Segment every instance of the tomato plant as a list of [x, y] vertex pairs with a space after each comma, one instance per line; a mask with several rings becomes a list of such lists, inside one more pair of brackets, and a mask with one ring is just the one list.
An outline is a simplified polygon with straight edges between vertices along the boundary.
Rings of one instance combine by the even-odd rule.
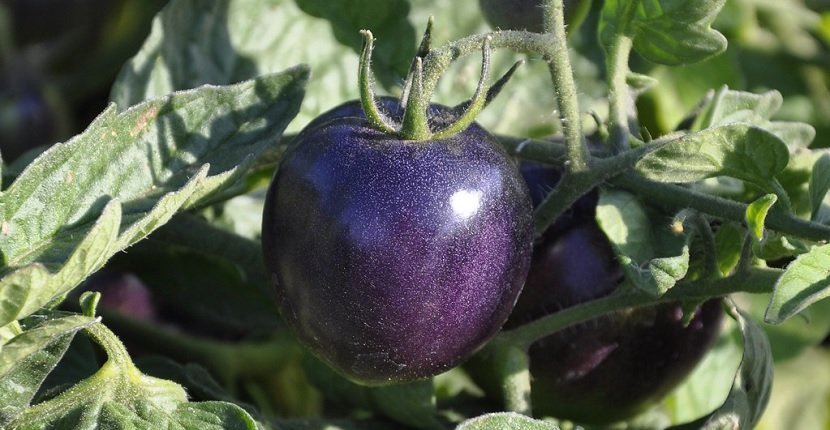
[[[599, 428], [678, 429], [826, 428], [830, 318], [828, 306], [830, 177], [826, 8], [819, 2], [624, 0], [530, 2], [536, 23], [503, 24], [519, 2], [441, 2], [430, 0], [168, 0], [86, 1], [63, 14], [49, 2], [0, 1], [0, 73], [4, 100], [57, 101], [67, 118], [43, 146], [20, 157], [0, 141], [0, 428], [368, 429], [510, 429]], [[15, 101], [0, 112], [3, 129], [32, 138], [48, 130], [25, 118]], [[543, 185], [524, 186], [514, 166], [539, 162]]]

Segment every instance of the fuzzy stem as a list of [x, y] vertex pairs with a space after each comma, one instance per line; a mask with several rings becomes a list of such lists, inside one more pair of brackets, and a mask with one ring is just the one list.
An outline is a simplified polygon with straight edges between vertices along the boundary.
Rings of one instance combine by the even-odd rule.
[[577, 173], [587, 171], [590, 157], [587, 147], [584, 143], [579, 111], [578, 101], [568, 49], [564, 18], [564, 6], [562, 0], [544, 0], [544, 25], [545, 31], [553, 36], [553, 42], [547, 47], [547, 51], [543, 54], [548, 63], [550, 73], [556, 93], [556, 98], [563, 132], [568, 150], [568, 163], [565, 170], [570, 173]]
[[89, 335], [106, 353], [107, 357], [107, 362], [119, 368], [126, 369], [136, 369], [125, 347], [115, 334], [102, 324], [101, 325], [100, 321], [84, 329], [85, 333]]
[[[611, 158], [596, 158], [591, 172], [600, 172], [606, 184], [624, 189], [647, 197], [652, 204], [679, 210], [691, 208], [714, 217], [744, 223], [747, 204], [693, 190], [689, 188], [672, 184], [656, 182], [624, 170], [651, 149], [654, 144], [650, 144], [630, 150]], [[511, 154], [524, 158], [555, 165], [564, 165], [566, 149], [561, 141], [547, 140], [520, 139], [500, 136], [500, 141]], [[766, 218], [765, 227], [778, 232], [815, 241], [830, 241], [830, 226], [805, 220], [784, 212], [776, 210], [770, 212]]]
[[737, 292], [760, 293], [769, 293], [783, 272], [779, 269], [770, 269], [754, 268], [747, 272], [743, 272], [727, 278], [722, 278], [714, 281], [702, 280], [686, 284], [677, 285], [660, 298], [656, 299], [650, 295], [639, 291], [632, 291], [616, 294], [564, 309], [509, 331], [505, 331], [497, 336], [498, 341], [509, 343], [518, 348], [527, 349], [534, 342], [569, 326], [609, 313], [626, 309], [687, 300], [704, 300]]
[[[702, 212], [721, 218], [743, 223], [747, 206], [746, 204], [707, 194], [676, 185], [656, 182], [649, 180], [631, 172], [627, 172], [608, 181], [613, 185], [632, 191], [641, 195], [646, 195], [653, 204], [662, 204], [677, 208], [694, 208]], [[804, 220], [780, 211], [770, 211], [766, 219], [765, 226], [769, 229], [815, 241], [825, 241], [830, 240], [830, 226]]]
[[[628, 61], [633, 44], [633, 40], [627, 35], [627, 29], [622, 26], [618, 26], [610, 44], [606, 50], [606, 67], [609, 78], [609, 128], [612, 145], [615, 152], [622, 152], [629, 148], [629, 137], [630, 133], [628, 113], [629, 93], [626, 79], [629, 72]], [[639, 5], [639, 0], [633, 0], [624, 3], [624, 7], [617, 21], [621, 23], [627, 23], [631, 21]]]
[[623, 35], [618, 35], [608, 54], [607, 71], [610, 83], [609, 94], [609, 128], [612, 145], [615, 152], [622, 152], [629, 148], [629, 137], [630, 131], [627, 105], [629, 101], [629, 93], [626, 78], [629, 70], [628, 63], [630, 52], [632, 48], [632, 39]]

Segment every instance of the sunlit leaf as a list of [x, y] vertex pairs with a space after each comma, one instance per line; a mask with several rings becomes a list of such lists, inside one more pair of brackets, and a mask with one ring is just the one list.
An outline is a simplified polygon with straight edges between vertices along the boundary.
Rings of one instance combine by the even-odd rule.
[[636, 167], [638, 173], [650, 179], [662, 182], [674, 182], [689, 183], [712, 177], [725, 176], [737, 178], [752, 183], [765, 190], [772, 190], [770, 182], [774, 176], [784, 170], [789, 160], [789, 153], [787, 147], [778, 137], [763, 129], [743, 124], [732, 124], [709, 129], [685, 135], [661, 144], [637, 162]]
[[[633, 48], [642, 56], [652, 62], [669, 65], [677, 65], [694, 63], [708, 58], [725, 50], [727, 44], [726, 39], [722, 34], [710, 27], [726, 0], [643, 0], [636, 2], [629, 0], [606, 0], [603, 6], [600, 23], [600, 38], [606, 49], [613, 44], [617, 33], [633, 39]], [[626, 12], [633, 7], [633, 13]]]
[[793, 316], [817, 301], [830, 296], [830, 245], [814, 246], [808, 253], [799, 256], [789, 265], [777, 284], [765, 316], [766, 322], [774, 324], [779, 323]]
[[102, 265], [110, 256], [143, 238], [181, 209], [205, 204], [238, 181], [256, 155], [276, 141], [299, 107], [307, 74], [303, 67], [279, 74], [265, 76], [228, 87], [206, 87], [148, 101], [119, 114], [111, 107], [92, 123], [86, 131], [65, 143], [54, 146], [31, 163], [0, 198], [0, 250], [6, 266], [0, 273], [0, 326], [25, 316], [70, 290]]

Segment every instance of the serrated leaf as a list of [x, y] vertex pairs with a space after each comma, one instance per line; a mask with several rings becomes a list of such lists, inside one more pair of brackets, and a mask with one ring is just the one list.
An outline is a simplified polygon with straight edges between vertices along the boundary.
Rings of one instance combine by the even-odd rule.
[[[290, 130], [297, 131], [322, 112], [341, 103], [358, 97], [357, 75], [358, 55], [336, 40], [340, 27], [333, 29], [328, 21], [313, 17], [302, 11], [294, 0], [219, 0], [207, 2], [199, 0], [174, 0], [169, 3], [155, 19], [149, 36], [137, 54], [125, 64], [117, 78], [110, 97], [122, 109], [150, 98], [162, 96], [175, 91], [193, 88], [203, 84], [226, 85], [285, 69], [299, 63], [307, 64], [314, 73], [314, 79], [309, 82], [307, 89], [308, 96]], [[406, 31], [400, 24], [401, 16], [390, 15], [382, 18], [398, 23], [381, 29], [376, 47], [381, 50], [397, 50], [389, 59], [394, 63], [405, 50], [400, 48], [398, 36]], [[415, 50], [414, 32], [411, 38], [411, 53]], [[374, 63], [376, 68], [392, 64]], [[389, 76], [392, 71], [385, 71], [381, 76]], [[368, 16], [374, 13], [360, 11]]]
[[311, 382], [324, 393], [327, 399], [343, 404], [372, 410], [398, 422], [415, 428], [429, 430], [443, 427], [437, 419], [433, 384], [431, 379], [402, 384], [372, 387], [359, 385], [344, 378], [316, 358], [309, 356], [305, 362], [306, 372]]
[[[613, 44], [617, 35], [623, 35], [632, 39], [634, 50], [648, 60], [659, 64], [674, 65], [690, 64], [703, 60], [726, 50], [727, 41], [722, 34], [711, 28], [711, 24], [724, 5], [725, 0], [644, 0], [634, 3], [630, 0], [608, 0], [604, 2], [600, 20], [600, 38], [606, 49]], [[632, 13], [628, 13], [628, 8], [636, 8]]]
[[625, 191], [607, 190], [602, 189], [596, 211], [596, 220], [614, 246], [627, 280], [637, 288], [655, 296], [662, 295], [686, 275], [689, 267], [689, 247], [683, 238], [669, 238], [670, 233], [656, 230], [644, 207], [637, 197]]
[[765, 220], [768, 213], [777, 200], [777, 196], [774, 194], [767, 194], [757, 199], [748, 205], [745, 214], [745, 219], [749, 230], [755, 241], [761, 241], [764, 237], [764, 230]]
[[777, 324], [784, 321], [803, 310], [813, 303], [830, 296], [830, 245], [814, 246], [810, 251], [797, 257], [787, 268], [776, 284], [773, 294], [765, 315], [765, 321], [772, 324]]
[[217, 402], [190, 403], [183, 388], [172, 382], [147, 376], [139, 372], [130, 361], [123, 346], [111, 332], [101, 325], [89, 325], [87, 330], [105, 350], [109, 358], [95, 374], [53, 398], [28, 408], [7, 425], [7, 429], [76, 428], [157, 428], [197, 430], [208, 429], [257, 429], [256, 423], [243, 409], [229, 403]]
[[740, 123], [757, 126], [766, 130], [780, 138], [791, 150], [808, 147], [816, 135], [815, 128], [809, 124], [798, 122], [771, 121], [772, 117], [780, 110], [783, 102], [783, 96], [777, 91], [773, 90], [758, 94], [748, 92], [731, 90], [723, 85], [704, 106], [702, 111], [693, 124], [692, 130], [701, 130], [729, 124]]
[[501, 430], [505, 429], [526, 430], [559, 430], [558, 426], [552, 423], [534, 419], [527, 416], [512, 412], [498, 412], [479, 416], [465, 421], [456, 427], [456, 430]]
[[772, 387], [773, 365], [772, 356], [769, 342], [763, 329], [736, 309], [734, 314], [742, 333], [744, 341], [744, 351], [742, 360], [728, 397], [724, 403], [718, 409], [708, 416], [691, 425], [677, 427], [677, 429], [693, 429], [710, 430], [733, 429], [753, 429], [760, 419], [768, 403]]
[[56, 365], [63, 355], [75, 334], [80, 330], [94, 322], [94, 318], [78, 315], [45, 319], [33, 327], [16, 336], [0, 348], [0, 426], [4, 426], [27, 408], [46, 377]]
[[776, 136], [760, 128], [743, 124], [730, 124], [685, 135], [676, 139], [660, 144], [657, 149], [647, 154], [636, 163], [636, 171], [647, 178], [661, 182], [675, 182], [688, 183], [719, 176], [727, 176], [743, 180], [754, 184], [762, 189], [772, 191], [771, 180], [786, 168], [789, 158], [789, 153], [785, 144]]
[[701, 130], [731, 123], [740, 122], [746, 122], [757, 125], [761, 122], [769, 120], [780, 108], [783, 102], [783, 97], [779, 92], [774, 90], [759, 94], [748, 92], [731, 90], [724, 85], [714, 95], [697, 118], [692, 128], [694, 130]]
[[96, 119], [85, 132], [66, 143], [56, 145], [36, 159], [7, 190], [0, 201], [0, 250], [7, 266], [0, 281], [0, 325], [22, 317], [69, 291], [88, 275], [96, 270], [112, 255], [146, 236], [180, 210], [206, 203], [238, 180], [256, 155], [275, 142], [288, 122], [296, 113], [302, 96], [307, 70], [299, 68], [226, 87], [204, 87], [145, 102], [118, 115], [112, 107]]
[[830, 154], [823, 154], [814, 164], [811, 173], [808, 189], [811, 207], [811, 220], [816, 220], [822, 205], [830, 187]]

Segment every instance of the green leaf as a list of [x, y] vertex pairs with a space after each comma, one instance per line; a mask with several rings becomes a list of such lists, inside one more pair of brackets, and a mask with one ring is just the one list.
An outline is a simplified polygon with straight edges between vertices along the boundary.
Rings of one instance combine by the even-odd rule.
[[809, 124], [798, 122], [770, 121], [772, 117], [780, 110], [784, 99], [779, 92], [774, 90], [759, 94], [741, 91], [734, 91], [723, 85], [705, 105], [692, 126], [692, 130], [701, 130], [729, 124], [740, 123], [760, 127], [779, 137], [791, 150], [808, 147], [816, 135], [815, 129]]
[[787, 268], [776, 284], [774, 292], [765, 315], [765, 321], [772, 324], [778, 324], [803, 310], [813, 303], [826, 297], [830, 296], [830, 245], [814, 246], [810, 251], [797, 257]]
[[816, 220], [825, 198], [830, 188], [830, 154], [823, 154], [814, 164], [811, 173], [808, 189], [811, 207], [811, 219]]
[[117, 115], [112, 107], [96, 119], [85, 132], [66, 143], [56, 145], [35, 160], [6, 191], [0, 200], [0, 250], [7, 266], [0, 279], [0, 326], [25, 316], [69, 291], [88, 275], [98, 269], [110, 256], [143, 238], [181, 209], [206, 204], [238, 180], [256, 155], [275, 142], [288, 122], [297, 112], [307, 74], [306, 69], [298, 68], [280, 74], [266, 76], [227, 87], [205, 87], [146, 102]]
[[[219, 0], [207, 2], [198, 0], [173, 0], [166, 6], [153, 22], [151, 33], [137, 54], [125, 64], [114, 84], [110, 98], [122, 109], [148, 99], [206, 84], [225, 85], [279, 71], [299, 63], [307, 64], [315, 75], [307, 87], [307, 97], [290, 129], [297, 131], [322, 112], [346, 101], [358, 98], [358, 55], [337, 41], [336, 35], [344, 30], [339, 26], [334, 29], [326, 20], [312, 17], [301, 10], [293, 0]], [[396, 46], [397, 39], [389, 37], [387, 41], [379, 40], [377, 46]], [[396, 24], [394, 31], [405, 31]], [[365, 11], [354, 9], [351, 14]], [[399, 20], [401, 16], [387, 16]], [[411, 49], [414, 53], [414, 35]]]
[[325, 397], [333, 402], [374, 411], [398, 422], [415, 428], [428, 430], [442, 428], [442, 424], [438, 421], [432, 379], [402, 384], [372, 387], [357, 384], [346, 379], [317, 359], [309, 355], [305, 362], [306, 372], [311, 382], [324, 393]]
[[[773, 357], [776, 364], [792, 359], [811, 348], [818, 347], [830, 332], [830, 301], [821, 301], [814, 304], [800, 314], [801, 318], [791, 318], [777, 325], [764, 324], [763, 327], [770, 341]], [[766, 310], [769, 305], [771, 294], [755, 294], [742, 293], [731, 296], [740, 307], [756, 320], [763, 321]]]
[[361, 51], [363, 40], [359, 30], [369, 29], [378, 39], [373, 52], [372, 66], [376, 76], [387, 88], [400, 84], [400, 80], [408, 74], [408, 68], [416, 50], [416, 30], [407, 19], [410, 7], [408, 0], [352, 0], [348, 2], [333, 2], [326, 0], [294, 0], [300, 9], [312, 16], [322, 18], [330, 22], [334, 36], [338, 42], [351, 48], [357, 55]]
[[29, 319], [39, 321], [35, 325], [16, 336], [0, 348], [0, 410], [0, 426], [4, 426], [27, 408], [43, 382], [62, 357], [76, 333], [94, 322], [93, 318], [79, 315], [67, 316], [60, 315], [52, 318], [36, 317]]
[[745, 218], [749, 230], [755, 241], [760, 241], [764, 239], [764, 228], [766, 216], [771, 208], [777, 200], [777, 196], [774, 194], [768, 194], [759, 198], [747, 206]]
[[505, 429], [526, 430], [559, 430], [558, 426], [552, 423], [534, 419], [517, 413], [509, 412], [500, 412], [482, 415], [465, 421], [455, 428], [458, 430], [501, 430]]
[[758, 125], [762, 122], [770, 119], [780, 108], [783, 102], [783, 96], [777, 91], [770, 91], [760, 94], [748, 92], [730, 90], [727, 86], [722, 86], [706, 105], [692, 127], [693, 130], [701, 130], [731, 123], [741, 122]]
[[773, 365], [769, 342], [762, 328], [735, 308], [733, 313], [740, 328], [744, 341], [744, 351], [742, 360], [731, 390], [725, 402], [717, 410], [694, 426], [688, 427], [705, 430], [712, 430], [730, 428], [753, 429], [760, 419], [769, 400], [772, 384]]
[[597, 206], [596, 217], [598, 223], [614, 246], [627, 280], [637, 288], [655, 296], [662, 295], [686, 275], [689, 267], [689, 248], [684, 237], [678, 238], [669, 233], [667, 228], [656, 228], [637, 197], [625, 191], [611, 191], [602, 189], [600, 193], [599, 202]]
[[711, 28], [712, 23], [726, 1], [724, 0], [629, 0], [605, 0], [602, 10], [599, 29], [601, 41], [607, 50], [620, 35], [631, 38], [634, 50], [648, 60], [656, 63], [670, 65], [679, 65], [695, 63], [720, 53], [726, 49], [727, 43], [726, 38], [719, 32]]
[[72, 428], [160, 428], [196, 430], [207, 429], [238, 429], [255, 430], [258, 426], [243, 409], [229, 403], [217, 402], [188, 403], [186, 393], [180, 386], [172, 382], [150, 377], [140, 373], [129, 360], [123, 347], [111, 332], [98, 323], [85, 328], [104, 348], [109, 358], [95, 374], [53, 398], [28, 408], [16, 417], [6, 428], [11, 429]]
[[650, 179], [662, 182], [675, 182], [688, 183], [719, 176], [729, 176], [752, 183], [764, 190], [773, 191], [774, 187], [771, 182], [775, 176], [786, 168], [789, 158], [789, 153], [785, 144], [776, 136], [760, 128], [743, 124], [732, 124], [688, 134], [670, 141], [657, 144], [655, 150], [647, 154], [636, 163], [637, 172]]
[[737, 266], [740, 259], [744, 237], [744, 230], [733, 223], [723, 223], [715, 234], [716, 250], [718, 265], [721, 275], [726, 276], [730, 274]]
[[737, 325], [728, 319], [726, 329], [722, 331], [712, 349], [708, 352], [690, 375], [664, 400], [663, 405], [669, 414], [673, 423], [683, 423], [691, 421], [701, 416], [709, 414], [723, 404], [731, 389], [733, 379], [741, 362], [742, 347]]

